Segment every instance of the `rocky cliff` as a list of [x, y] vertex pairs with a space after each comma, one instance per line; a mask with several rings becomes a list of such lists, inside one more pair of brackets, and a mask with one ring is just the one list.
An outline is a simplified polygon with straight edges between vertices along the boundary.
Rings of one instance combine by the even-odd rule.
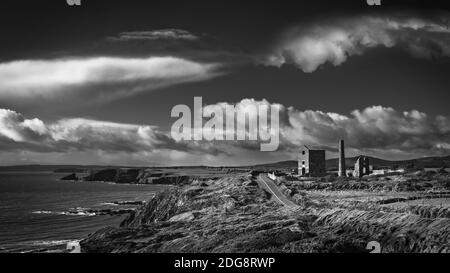
[[450, 237], [449, 218], [425, 219], [418, 216], [386, 212], [367, 211], [352, 208], [346, 209], [339, 209], [312, 202], [305, 202], [296, 207], [285, 207], [270, 201], [270, 194], [259, 188], [253, 177], [245, 175], [232, 175], [217, 180], [195, 181], [191, 184], [166, 190], [142, 206], [123, 221], [120, 227], [108, 227], [94, 233], [80, 243], [83, 252], [273, 252], [367, 252], [366, 246], [369, 241], [378, 240], [386, 252], [449, 252], [448, 241]]
[[89, 175], [83, 178], [84, 181], [99, 181], [119, 183], [136, 183], [138, 177], [142, 171], [141, 169], [123, 169], [115, 168], [113, 169], [104, 169], [91, 171]]
[[[139, 184], [167, 184], [176, 185], [187, 184], [194, 179], [196, 179], [196, 176], [191, 176], [149, 169], [139, 168], [107, 168], [109, 169], [91, 170], [90, 174], [84, 177], [82, 181], [98, 181], [118, 183]], [[64, 179], [72, 178], [73, 176], [61, 178]]]

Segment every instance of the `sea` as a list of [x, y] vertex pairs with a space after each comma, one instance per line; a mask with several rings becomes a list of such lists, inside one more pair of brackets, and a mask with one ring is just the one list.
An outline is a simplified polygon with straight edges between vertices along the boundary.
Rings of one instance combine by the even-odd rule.
[[68, 175], [64, 173], [42, 172], [0, 172], [0, 252], [63, 252], [69, 244], [78, 242], [92, 233], [106, 226], [118, 226], [127, 214], [115, 215], [105, 215], [94, 211], [135, 209], [140, 201], [145, 202], [151, 199], [156, 193], [165, 189], [170, 186], [158, 185], [118, 184], [102, 182], [86, 182], [64, 181], [59, 179]]

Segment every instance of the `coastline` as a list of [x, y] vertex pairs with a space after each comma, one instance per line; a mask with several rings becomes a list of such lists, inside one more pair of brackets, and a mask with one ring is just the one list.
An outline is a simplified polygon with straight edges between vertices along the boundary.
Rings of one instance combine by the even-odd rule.
[[66, 249], [65, 243], [75, 240], [81, 240], [89, 234], [105, 226], [114, 225], [119, 225], [128, 213], [152, 198], [157, 191], [163, 190], [169, 186], [165, 185], [123, 184], [96, 182], [76, 182], [59, 180], [65, 174], [50, 172], [19, 172], [0, 172], [0, 231], [0, 252], [4, 253], [11, 252], [52, 252]]
[[[176, 187], [157, 194], [154, 199], [126, 218], [119, 227], [107, 227], [95, 232], [80, 242], [82, 252], [102, 253], [191, 252], [238, 252], [294, 252], [298, 253], [313, 252], [346, 252], [367, 253], [368, 242], [375, 241], [380, 242], [384, 252], [450, 252], [445, 243], [450, 239], [450, 220], [446, 214], [427, 217], [407, 211], [384, 208], [374, 202], [360, 201], [359, 206], [355, 206], [354, 200], [338, 205], [333, 202], [326, 203], [323, 199], [310, 199], [308, 191], [286, 195], [297, 204], [291, 207], [285, 206], [273, 201], [271, 194], [259, 187], [255, 177], [246, 174], [228, 176], [215, 180]], [[348, 180], [342, 183], [358, 184], [365, 181]], [[390, 198], [390, 194], [375, 192], [385, 198]], [[326, 192], [322, 194], [341, 194], [335, 191]], [[285, 192], [284, 185], [280, 184], [279, 189]], [[378, 195], [373, 199], [378, 201]]]

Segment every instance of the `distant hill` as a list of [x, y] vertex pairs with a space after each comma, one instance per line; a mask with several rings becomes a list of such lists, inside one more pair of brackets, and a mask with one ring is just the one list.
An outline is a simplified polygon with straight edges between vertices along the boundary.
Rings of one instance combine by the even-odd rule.
[[261, 164], [255, 165], [249, 167], [256, 168], [268, 168], [272, 169], [291, 168], [297, 168], [298, 166], [298, 162], [293, 160], [289, 160], [291, 161], [282, 161], [273, 163]]
[[[113, 166], [91, 165], [18, 165], [16, 166], [0, 166], [0, 172], [17, 172], [21, 171], [30, 172], [81, 172], [93, 169], [118, 168], [141, 168], [137, 166]], [[443, 167], [450, 168], [450, 156], [444, 157], [427, 157], [408, 160], [396, 161], [391, 161], [369, 156], [370, 164], [377, 168], [391, 168], [396, 167], [400, 168], [413, 165], [420, 168], [439, 168]], [[289, 161], [283, 161], [272, 163], [262, 164], [250, 166], [246, 166], [246, 168], [284, 169], [291, 169], [299, 167], [294, 159]], [[326, 166], [329, 171], [338, 169], [338, 158], [334, 158], [326, 160]], [[184, 169], [195, 168], [209, 168], [206, 166], [173, 166], [169, 167], [145, 167], [148, 168], [180, 168]], [[350, 158], [346, 158], [346, 163], [347, 167], [351, 167], [355, 164], [357, 157], [352, 157]], [[238, 167], [230, 167], [234, 169]]]
[[[392, 167], [401, 168], [411, 166], [422, 168], [431, 168], [450, 167], [450, 155], [445, 157], [427, 157], [408, 160], [392, 161], [378, 158], [374, 157], [369, 157], [370, 164], [377, 168], [394, 168]], [[298, 162], [294, 160], [284, 161], [272, 163], [255, 165], [254, 168], [268, 168], [272, 169], [291, 168], [298, 168]], [[326, 166], [328, 170], [337, 170], [339, 162], [338, 158], [334, 158], [326, 160]], [[358, 157], [351, 157], [346, 159], [346, 166], [349, 167], [354, 165]]]

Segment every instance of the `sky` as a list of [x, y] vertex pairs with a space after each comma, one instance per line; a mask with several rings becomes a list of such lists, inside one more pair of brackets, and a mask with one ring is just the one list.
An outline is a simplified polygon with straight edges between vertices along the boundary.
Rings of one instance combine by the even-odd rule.
[[[305, 145], [326, 150], [328, 158], [335, 157], [339, 139], [345, 139], [348, 157], [363, 154], [392, 160], [450, 155], [450, 110], [448, 106], [450, 79], [450, 9], [446, 1], [383, 1], [381, 6], [368, 6], [365, 0], [337, 1], [210, 1], [93, 1], [81, 0], [81, 6], [68, 6], [65, 0], [52, 1], [5, 1], [0, 12], [0, 159], [0, 165], [33, 164], [87, 164], [152, 166], [193, 165], [245, 165], [295, 159], [300, 146]], [[202, 97], [204, 106], [213, 108], [261, 106], [278, 107], [280, 114], [280, 147], [274, 152], [261, 152], [259, 144], [249, 141], [176, 141], [169, 132], [176, 119], [170, 116], [174, 105], [183, 104], [193, 107], [195, 97]]]

